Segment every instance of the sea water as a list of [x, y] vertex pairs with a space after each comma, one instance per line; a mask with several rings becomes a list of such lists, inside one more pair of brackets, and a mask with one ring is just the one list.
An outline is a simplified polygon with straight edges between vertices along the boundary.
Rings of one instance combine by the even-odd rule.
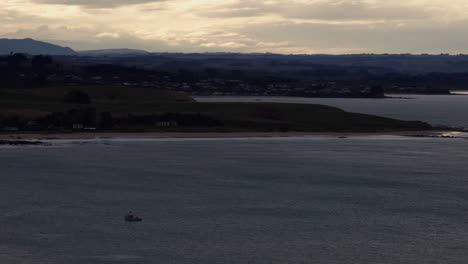
[[[46, 147], [0, 147], [0, 263], [62, 264], [67, 263], [160, 263], [189, 264], [252, 263], [256, 264], [289, 263], [369, 263], [440, 263], [465, 264], [468, 257], [468, 139], [414, 138], [375, 136], [342, 138], [318, 137], [263, 139], [193, 139], [60, 141]], [[144, 219], [142, 223], [126, 223], [123, 217], [130, 210]]]
[[232, 96], [204, 97], [196, 97], [197, 101], [204, 102], [253, 102], [260, 103], [265, 102], [288, 103], [315, 104], [320, 104], [333, 106], [341, 108], [347, 111], [377, 115], [405, 120], [415, 120], [424, 121], [436, 125], [443, 125], [447, 126], [468, 128], [468, 94], [460, 95], [389, 95], [395, 98], [380, 99], [362, 98], [312, 98], [290, 97], [236, 97]]

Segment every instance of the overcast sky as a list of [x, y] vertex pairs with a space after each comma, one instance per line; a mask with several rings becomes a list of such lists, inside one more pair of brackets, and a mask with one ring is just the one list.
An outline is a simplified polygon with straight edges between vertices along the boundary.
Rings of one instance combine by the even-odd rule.
[[0, 37], [11, 38], [32, 38], [69, 46], [77, 50], [126, 47], [156, 51], [209, 52], [223, 51], [236, 52], [315, 53], [468, 53], [468, 0], [281, 0], [76, 0], [0, 0]]

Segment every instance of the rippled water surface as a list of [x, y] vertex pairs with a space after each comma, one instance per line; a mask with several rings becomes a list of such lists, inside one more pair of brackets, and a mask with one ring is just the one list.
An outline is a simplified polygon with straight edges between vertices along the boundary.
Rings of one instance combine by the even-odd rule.
[[445, 125], [468, 128], [468, 94], [460, 95], [392, 95], [395, 97], [404, 97], [404, 99], [399, 98], [385, 99], [361, 99], [339, 98], [308, 98], [286, 97], [197, 97], [196, 99], [201, 102], [276, 102], [289, 103], [322, 104], [338, 107], [348, 111], [371, 114], [406, 120], [418, 120], [428, 122], [435, 125]]
[[[62, 264], [67, 263], [273, 263], [438, 263], [465, 264], [468, 256], [468, 139], [417, 139], [393, 137], [353, 137], [346, 139], [316, 137], [315, 138], [127, 141], [95, 141], [79, 144], [61, 143], [53, 147], [29, 147], [0, 148], [0, 263]], [[125, 224], [123, 216], [130, 209], [145, 219], [142, 223]]]

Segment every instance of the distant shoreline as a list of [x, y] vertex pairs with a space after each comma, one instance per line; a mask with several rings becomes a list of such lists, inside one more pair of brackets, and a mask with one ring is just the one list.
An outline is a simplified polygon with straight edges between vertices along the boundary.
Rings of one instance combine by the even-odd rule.
[[377, 132], [227, 132], [223, 133], [217, 132], [206, 132], [200, 133], [188, 132], [140, 132], [130, 133], [108, 132], [99, 133], [95, 132], [86, 133], [82, 132], [72, 133], [32, 133], [10, 134], [0, 134], [0, 143], [10, 142], [14, 145], [21, 145], [28, 141], [36, 143], [41, 141], [62, 140], [82, 140], [105, 139], [164, 139], [179, 138], [202, 139], [219, 138], [217, 139], [242, 138], [279, 138], [302, 137], [309, 137], [320, 136], [345, 138], [351, 136], [379, 136], [383, 135], [396, 136], [425, 137], [450, 137], [445, 135], [456, 133], [460, 131], [432, 131], [399, 131]]

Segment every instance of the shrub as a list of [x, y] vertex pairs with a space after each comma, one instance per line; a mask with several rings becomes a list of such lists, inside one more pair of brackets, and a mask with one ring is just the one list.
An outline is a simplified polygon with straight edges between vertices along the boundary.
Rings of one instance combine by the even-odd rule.
[[75, 90], [67, 93], [64, 98], [64, 101], [69, 103], [80, 104], [89, 104], [91, 103], [91, 99], [89, 95], [85, 92], [77, 90]]

